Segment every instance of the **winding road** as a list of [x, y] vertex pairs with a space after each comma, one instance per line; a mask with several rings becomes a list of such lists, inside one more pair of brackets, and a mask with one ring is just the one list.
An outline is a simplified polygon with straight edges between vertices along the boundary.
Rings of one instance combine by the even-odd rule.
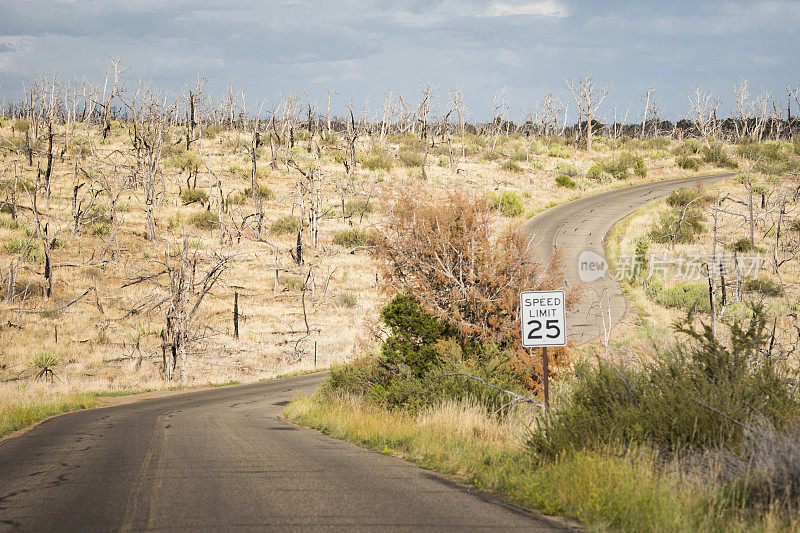
[[466, 489], [397, 458], [372, 452], [288, 423], [279, 418], [284, 406], [296, 395], [313, 391], [325, 377], [322, 373], [188, 393], [112, 407], [82, 411], [52, 418], [23, 434], [0, 443], [0, 531], [72, 531], [89, 532], [159, 530], [182, 531], [214, 530], [259, 531], [365, 531], [388, 530], [471, 531], [485, 530], [564, 531], [560, 525], [473, 490]]
[[[606, 275], [590, 281], [582, 280], [578, 265], [584, 252], [593, 252], [589, 256], [603, 261], [605, 239], [615, 224], [646, 204], [666, 197], [671, 192], [681, 187], [693, 187], [699, 184], [708, 185], [736, 175], [728, 173], [664, 180], [616, 189], [565, 203], [546, 210], [531, 219], [523, 229], [533, 236], [533, 253], [536, 258], [548, 258], [558, 249], [564, 254], [567, 284], [573, 286], [581, 283], [585, 289], [579, 309], [568, 314], [568, 339], [580, 345], [603, 337], [604, 331], [610, 331], [624, 319], [628, 310], [628, 305], [620, 287], [612, 275]], [[590, 270], [584, 265], [583, 274], [592, 274]]]
[[[316, 374], [245, 385], [191, 392], [54, 417], [20, 435], [0, 442], [0, 531], [260, 530], [438, 530], [494, 530], [559, 531], [564, 526], [448, 481], [397, 458], [374, 453], [281, 420], [282, 408], [296, 395], [313, 391], [326, 376]], [[615, 190], [555, 207], [532, 219], [528, 229], [534, 233], [537, 255], [547, 258], [555, 248], [565, 250], [570, 284], [578, 282], [577, 258], [584, 249], [602, 254], [602, 242], [610, 227], [630, 212], [682, 185], [717, 180], [723, 175], [651, 183]], [[570, 316], [576, 341], [597, 337], [599, 316], [588, 303], [586, 310]], [[620, 321], [627, 306], [615, 282], [600, 279], [588, 285], [597, 295], [605, 291], [611, 300], [613, 320]]]

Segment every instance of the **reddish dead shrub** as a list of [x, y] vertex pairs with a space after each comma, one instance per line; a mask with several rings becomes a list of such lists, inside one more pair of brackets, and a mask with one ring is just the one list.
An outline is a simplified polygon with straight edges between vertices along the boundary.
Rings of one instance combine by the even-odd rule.
[[[470, 199], [455, 193], [444, 202], [431, 202], [429, 197], [403, 190], [390, 207], [386, 227], [376, 239], [375, 255], [381, 260], [387, 290], [392, 292], [407, 291], [419, 301], [425, 311], [454, 326], [463, 340], [475, 339], [500, 346], [514, 354], [516, 367], [538, 374], [541, 358], [523, 349], [520, 338], [520, 290], [546, 290], [565, 287], [563, 257], [559, 254], [544, 260], [532, 257], [531, 248], [532, 237], [520, 231], [518, 224], [496, 229], [489, 203], [483, 198]], [[570, 288], [567, 292], [567, 306], [574, 306], [579, 297], [578, 289]], [[552, 350], [552, 357], [556, 365], [565, 361], [566, 350]], [[534, 387], [539, 380], [532, 377], [527, 385]]]

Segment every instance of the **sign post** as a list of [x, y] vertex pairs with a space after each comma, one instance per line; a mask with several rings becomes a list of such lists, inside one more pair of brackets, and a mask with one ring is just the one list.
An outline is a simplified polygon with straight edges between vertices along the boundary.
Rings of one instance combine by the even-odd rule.
[[520, 297], [521, 306], [520, 310], [521, 322], [521, 330], [523, 347], [532, 348], [542, 347], [544, 400], [545, 406], [549, 411], [549, 364], [547, 350], [549, 346], [566, 346], [566, 338], [565, 292], [560, 290], [552, 291], [529, 291], [521, 292]]

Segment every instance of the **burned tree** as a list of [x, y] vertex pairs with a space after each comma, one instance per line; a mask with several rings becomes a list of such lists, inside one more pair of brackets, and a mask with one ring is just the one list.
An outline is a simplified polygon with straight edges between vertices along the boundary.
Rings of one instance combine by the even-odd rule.
[[[579, 115], [586, 117], [587, 124], [586, 131], [586, 143], [587, 151], [592, 151], [592, 130], [594, 117], [599, 107], [607, 96], [609, 89], [598, 85], [592, 76], [588, 76], [577, 80], [564, 80], [577, 105], [579, 110]], [[578, 124], [580, 128], [580, 117]]]

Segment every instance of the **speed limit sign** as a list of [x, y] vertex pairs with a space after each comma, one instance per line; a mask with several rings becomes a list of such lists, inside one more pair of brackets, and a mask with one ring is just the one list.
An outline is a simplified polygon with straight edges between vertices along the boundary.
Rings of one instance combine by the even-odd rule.
[[521, 317], [522, 341], [524, 347], [566, 346], [565, 292], [560, 290], [552, 291], [531, 291], [521, 292]]

